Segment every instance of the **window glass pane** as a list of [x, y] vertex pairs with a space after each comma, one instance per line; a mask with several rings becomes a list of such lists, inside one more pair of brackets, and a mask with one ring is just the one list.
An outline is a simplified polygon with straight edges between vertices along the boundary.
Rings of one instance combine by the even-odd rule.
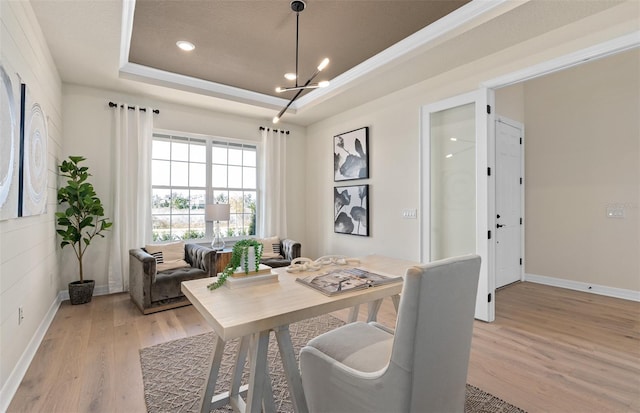
[[154, 140], [152, 144], [152, 159], [159, 159], [170, 160], [170, 146], [171, 148], [170, 142], [162, 140]]
[[212, 165], [212, 186], [216, 188], [227, 187], [227, 165]]
[[167, 189], [160, 189], [154, 188], [152, 191], [152, 214], [166, 214], [170, 213], [171, 195], [171, 191]]
[[254, 150], [249, 150], [245, 149], [243, 153], [244, 153], [244, 160], [243, 162], [244, 166], [256, 166], [256, 151]]
[[183, 239], [200, 239], [205, 237], [205, 226], [204, 215], [190, 215], [190, 223], [188, 231], [185, 231], [183, 235]]
[[256, 205], [256, 192], [251, 192], [247, 191], [244, 195], [244, 206], [243, 204], [244, 209], [243, 213], [248, 213], [250, 214], [255, 213]]
[[241, 148], [236, 148], [230, 147], [229, 150], [229, 162], [227, 162], [231, 165], [242, 165], [242, 156], [243, 152], [242, 152]]
[[184, 215], [172, 214], [172, 227], [171, 231], [174, 238], [179, 239], [184, 239], [186, 233], [189, 229], [189, 215]]
[[190, 153], [189, 158], [190, 162], [195, 162], [206, 163], [206, 145], [204, 141], [193, 141], [192, 139], [189, 149]]
[[255, 189], [256, 187], [256, 168], [250, 167], [244, 167], [243, 170], [243, 183], [242, 187], [246, 189]]
[[225, 189], [225, 191], [214, 191], [214, 203], [222, 203], [224, 204], [228, 203], [229, 197], [228, 198], [228, 193]]
[[242, 167], [236, 166], [229, 166], [228, 169], [229, 173], [228, 186], [231, 188], [241, 188], [242, 186]]
[[190, 163], [189, 166], [190, 170], [189, 181], [189, 185], [192, 187], [206, 187], [206, 165], [197, 163]]
[[193, 190], [193, 188], [190, 192], [190, 204], [191, 214], [204, 214], [204, 210], [206, 202], [206, 190]]
[[188, 212], [189, 208], [190, 201], [189, 196], [189, 190], [172, 190], [171, 210], [172, 214]]
[[431, 178], [431, 261], [476, 252], [476, 200], [475, 127], [475, 104], [471, 103], [431, 114], [430, 172]]
[[212, 162], [215, 164], [227, 164], [227, 149], [226, 145], [222, 146], [214, 145], [212, 148]]
[[189, 178], [188, 171], [189, 173], [188, 163], [184, 162], [171, 162], [171, 185], [174, 186], [185, 186], [185, 187], [189, 185]]
[[170, 162], [168, 161], [152, 160], [152, 185], [157, 186], [170, 186]]
[[189, 161], [189, 147], [188, 143], [184, 142], [177, 142], [173, 141], [171, 151], [172, 149], [171, 158], [172, 160], [185, 161]]
[[152, 227], [153, 241], [155, 242], [171, 240], [171, 215], [152, 215]]
[[243, 195], [242, 191], [229, 191], [229, 195], [230, 211], [233, 214], [238, 213], [242, 213], [244, 208], [243, 203]]

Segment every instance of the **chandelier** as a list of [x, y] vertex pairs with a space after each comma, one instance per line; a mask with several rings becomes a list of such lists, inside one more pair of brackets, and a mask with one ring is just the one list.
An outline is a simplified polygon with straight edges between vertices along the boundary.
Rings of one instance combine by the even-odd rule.
[[300, 0], [295, 0], [290, 3], [291, 10], [296, 13], [296, 40], [295, 63], [295, 73], [289, 73], [285, 74], [285, 78], [289, 80], [295, 80], [295, 85], [291, 87], [276, 87], [276, 93], [282, 93], [292, 91], [298, 91], [284, 108], [273, 119], [273, 124], [277, 123], [286, 111], [305, 89], [313, 89], [321, 87], [325, 87], [329, 85], [329, 81], [322, 81], [318, 83], [311, 83], [320, 72], [328, 66], [329, 62], [329, 58], [324, 58], [318, 66], [312, 76], [302, 85], [299, 84], [298, 70], [299, 66], [298, 62], [299, 52], [299, 16], [306, 6], [305, 2]]

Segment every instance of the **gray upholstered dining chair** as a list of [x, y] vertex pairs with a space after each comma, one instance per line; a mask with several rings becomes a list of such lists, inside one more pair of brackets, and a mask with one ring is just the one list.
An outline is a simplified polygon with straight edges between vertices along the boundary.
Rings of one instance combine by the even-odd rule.
[[389, 329], [376, 323], [359, 322], [348, 324], [314, 338], [300, 352], [300, 364], [303, 387], [310, 412], [463, 412], [480, 263], [480, 258], [477, 254], [438, 261], [428, 264], [409, 268], [406, 273], [399, 309], [395, 334]]

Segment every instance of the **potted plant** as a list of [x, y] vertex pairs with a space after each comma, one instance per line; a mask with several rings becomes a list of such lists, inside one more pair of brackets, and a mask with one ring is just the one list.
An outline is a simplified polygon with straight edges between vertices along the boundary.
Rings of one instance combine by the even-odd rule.
[[95, 284], [95, 280], [85, 280], [83, 272], [83, 257], [93, 238], [97, 236], [104, 237], [102, 232], [109, 229], [112, 225], [108, 218], [104, 218], [104, 208], [101, 201], [97, 196], [92, 184], [86, 181], [90, 175], [87, 167], [78, 165], [87, 158], [79, 156], [69, 156], [69, 160], [64, 160], [58, 167], [61, 176], [67, 178], [66, 185], [60, 187], [57, 192], [57, 200], [59, 205], [66, 204], [68, 208], [63, 212], [55, 212], [58, 227], [57, 232], [62, 239], [61, 248], [71, 245], [78, 260], [79, 266], [79, 281], [70, 282], [68, 286], [71, 304], [83, 304], [91, 301]]
[[[218, 277], [217, 281], [207, 286], [211, 290], [216, 289], [223, 285], [227, 278], [231, 276], [241, 265], [246, 275], [259, 269], [260, 261], [262, 254], [262, 244], [254, 239], [245, 239], [235, 243], [232, 250], [232, 254], [229, 262], [223, 271]], [[253, 263], [253, 269], [249, 266]]]

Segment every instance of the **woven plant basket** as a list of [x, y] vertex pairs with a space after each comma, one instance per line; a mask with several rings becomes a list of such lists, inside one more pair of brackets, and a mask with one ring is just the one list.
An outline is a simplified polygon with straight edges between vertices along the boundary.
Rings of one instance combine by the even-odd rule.
[[90, 302], [92, 299], [95, 284], [95, 280], [86, 280], [84, 281], [76, 281], [69, 283], [68, 288], [70, 301], [72, 305], [83, 304]]

